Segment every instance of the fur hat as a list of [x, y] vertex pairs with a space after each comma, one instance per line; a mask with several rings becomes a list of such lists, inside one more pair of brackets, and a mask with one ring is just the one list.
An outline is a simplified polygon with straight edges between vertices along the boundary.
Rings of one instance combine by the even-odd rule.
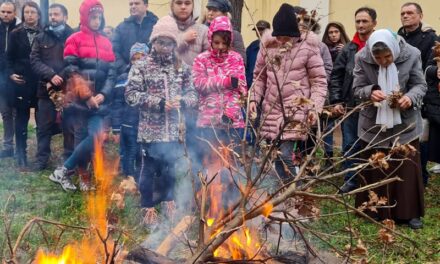
[[174, 19], [170, 16], [166, 16], [158, 20], [158, 22], [154, 25], [150, 38], [150, 42], [154, 42], [157, 38], [162, 37], [168, 37], [172, 39], [177, 42], [178, 34], [179, 30], [178, 29], [177, 24]]
[[288, 4], [284, 3], [274, 17], [273, 22], [273, 29], [272, 36], [277, 37], [275, 36], [279, 36], [300, 37], [301, 36], [298, 25], [294, 7]]

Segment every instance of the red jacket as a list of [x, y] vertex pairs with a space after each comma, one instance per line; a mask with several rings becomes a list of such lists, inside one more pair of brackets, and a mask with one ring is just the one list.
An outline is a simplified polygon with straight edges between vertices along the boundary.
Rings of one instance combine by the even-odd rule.
[[[80, 11], [80, 31], [75, 33], [67, 39], [64, 51], [64, 57], [71, 56], [75, 56], [81, 59], [86, 58], [91, 58], [95, 59], [97, 58], [106, 62], [112, 62], [116, 60], [112, 49], [112, 45], [109, 39], [100, 33], [92, 31], [88, 26], [89, 16], [89, 10], [93, 7], [98, 6], [103, 9], [102, 4], [97, 0], [86, 0], [81, 4]], [[104, 26], [104, 20], [101, 24], [102, 29]]]

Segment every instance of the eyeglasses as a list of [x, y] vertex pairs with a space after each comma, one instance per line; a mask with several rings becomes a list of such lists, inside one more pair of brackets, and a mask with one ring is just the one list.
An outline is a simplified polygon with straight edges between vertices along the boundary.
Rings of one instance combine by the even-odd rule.
[[166, 47], [171, 47], [169, 48], [176, 46], [176, 43], [173, 41], [163, 40], [159, 39], [154, 42], [161, 46]]

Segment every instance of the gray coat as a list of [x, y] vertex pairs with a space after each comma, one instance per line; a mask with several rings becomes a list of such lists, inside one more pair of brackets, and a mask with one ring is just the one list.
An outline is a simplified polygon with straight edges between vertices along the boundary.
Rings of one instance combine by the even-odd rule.
[[[360, 111], [358, 126], [358, 137], [364, 141], [375, 144], [380, 142], [379, 146], [388, 147], [395, 141], [396, 137], [401, 144], [409, 143], [421, 135], [421, 114], [420, 110], [427, 86], [422, 69], [422, 64], [419, 50], [406, 43], [404, 39], [399, 37], [400, 54], [394, 63], [395, 63], [399, 73], [399, 82], [402, 93], [410, 98], [412, 102], [412, 107], [407, 110], [401, 110], [402, 124], [394, 126], [393, 128], [382, 131], [380, 125], [375, 124], [377, 108], [372, 105], [366, 107]], [[370, 100], [373, 86], [378, 85], [378, 71], [379, 67], [375, 62], [367, 45], [355, 56], [354, 81], [353, 86], [355, 98], [363, 102]]]

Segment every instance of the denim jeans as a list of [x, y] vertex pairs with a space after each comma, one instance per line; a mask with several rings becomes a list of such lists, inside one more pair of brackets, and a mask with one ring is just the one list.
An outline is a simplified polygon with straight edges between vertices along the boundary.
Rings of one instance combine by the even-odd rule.
[[82, 115], [80, 114], [75, 117], [77, 122], [75, 125], [75, 148], [73, 152], [70, 156], [65, 162], [64, 165], [68, 170], [72, 170], [78, 167], [82, 168], [86, 168], [88, 163], [90, 162], [92, 153], [94, 149], [94, 138], [98, 135], [104, 131], [104, 117], [99, 115], [91, 114], [93, 115]]
[[3, 147], [5, 150], [9, 150], [13, 149], [14, 131], [15, 133], [14, 124], [14, 119], [15, 111], [10, 102], [8, 99], [6, 94], [1, 93], [0, 96], [0, 112], [2, 117], [4, 133], [3, 138]]
[[[183, 155], [183, 150], [182, 145], [177, 142], [168, 142], [162, 143], [145, 143], [141, 145], [142, 159], [140, 168], [139, 187], [141, 194], [141, 207], [152, 207], [163, 201], [170, 201], [174, 199], [174, 189], [176, 178], [176, 173], [175, 166], [177, 159]], [[155, 199], [153, 193], [159, 193], [160, 197]]]
[[[324, 136], [323, 142], [324, 140], [324, 146], [325, 154], [326, 158], [332, 158], [333, 156], [333, 133], [330, 133], [330, 134], [325, 137]], [[325, 120], [321, 120], [321, 126], [323, 130], [322, 134], [323, 133], [325, 133], [333, 129], [335, 125], [335, 119], [329, 119]]]
[[138, 143], [137, 144], [138, 127], [130, 127], [122, 125], [120, 133], [120, 154], [123, 172], [127, 176], [132, 176], [136, 178], [137, 174], [136, 172], [138, 167], [140, 163], [140, 147]]
[[77, 118], [75, 112], [69, 109], [64, 109], [62, 113], [62, 123], [63, 145], [63, 160], [65, 161], [72, 155], [75, 145], [75, 139], [74, 135], [75, 131], [75, 125], [77, 122]]
[[305, 149], [305, 142], [301, 141], [282, 141], [278, 149], [280, 153], [275, 161], [275, 169], [278, 174], [281, 178], [284, 183], [288, 183], [288, 182], [293, 180], [293, 177], [297, 175], [296, 168], [297, 164], [294, 164], [293, 159], [293, 154], [298, 155], [305, 155], [304, 151]]
[[[341, 127], [342, 131], [342, 138], [343, 158], [348, 157], [360, 151], [361, 149], [358, 138], [358, 124], [359, 114], [355, 113], [351, 115], [343, 122]], [[357, 185], [357, 180], [354, 176], [355, 172], [350, 172], [345, 175], [344, 179], [345, 183], [352, 185]], [[343, 168], [346, 169], [352, 168], [356, 162], [356, 157], [354, 157], [345, 160], [343, 164]]]
[[426, 186], [428, 183], [429, 177], [429, 173], [427, 169], [427, 167], [429, 156], [429, 143], [427, 142], [420, 142], [420, 150], [421, 166], [423, 181], [424, 185]]

